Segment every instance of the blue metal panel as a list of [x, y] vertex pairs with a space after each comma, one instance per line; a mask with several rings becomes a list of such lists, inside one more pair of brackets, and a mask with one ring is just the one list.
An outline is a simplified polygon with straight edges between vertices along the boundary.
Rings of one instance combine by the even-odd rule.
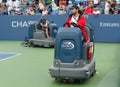
[[50, 37], [56, 38], [57, 33], [58, 29], [57, 25], [55, 23], [51, 23], [50, 25], [49, 23], [49, 27]]
[[64, 29], [66, 28], [63, 28], [59, 29], [56, 39], [55, 48], [55, 57], [56, 59], [60, 59], [62, 62], [66, 63], [70, 63], [77, 59], [81, 59], [82, 57], [82, 39], [81, 41], [82, 34], [80, 30], [81, 29], [76, 28], [72, 28]]

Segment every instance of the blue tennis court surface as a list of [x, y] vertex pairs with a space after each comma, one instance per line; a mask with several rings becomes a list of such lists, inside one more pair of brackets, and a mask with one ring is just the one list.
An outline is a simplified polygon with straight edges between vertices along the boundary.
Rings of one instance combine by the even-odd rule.
[[19, 55], [16, 53], [0, 53], [0, 60], [5, 60], [13, 57]]

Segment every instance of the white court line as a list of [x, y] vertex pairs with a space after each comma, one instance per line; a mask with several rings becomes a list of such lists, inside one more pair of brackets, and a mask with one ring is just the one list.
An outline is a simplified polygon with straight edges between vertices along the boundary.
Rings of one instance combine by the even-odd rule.
[[19, 53], [15, 53], [5, 52], [0, 52], [0, 53], [5, 54], [17, 54]]
[[21, 55], [21, 53], [10, 53], [4, 52], [0, 52], [0, 53], [7, 54], [16, 54], [14, 55], [9, 57], [3, 58], [5, 59], [0, 59], [0, 61], [6, 60], [12, 58], [16, 57], [17, 56]]

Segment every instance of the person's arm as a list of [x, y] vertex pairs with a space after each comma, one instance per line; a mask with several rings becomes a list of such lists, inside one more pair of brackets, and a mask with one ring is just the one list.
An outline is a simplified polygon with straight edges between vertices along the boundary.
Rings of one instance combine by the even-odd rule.
[[111, 6], [112, 7], [110, 7], [113, 12], [117, 13], [116, 9]]
[[78, 23], [78, 26], [82, 29], [85, 27], [86, 23], [86, 21], [84, 17], [81, 17], [81, 19]]
[[44, 24], [40, 23], [40, 26], [43, 27], [43, 25]]
[[86, 42], [88, 42], [88, 38], [85, 28], [84, 28], [86, 24], [86, 21], [84, 17], [81, 17], [80, 22], [79, 20], [78, 25], [83, 35], [85, 43]]
[[70, 17], [68, 17], [65, 22], [64, 27], [69, 27], [70, 19]]
[[41, 28], [42, 27], [47, 27], [42, 23], [40, 23]]
[[112, 11], [115, 11], [115, 9], [111, 7]]
[[48, 25], [50, 23], [47, 19], [46, 22]]

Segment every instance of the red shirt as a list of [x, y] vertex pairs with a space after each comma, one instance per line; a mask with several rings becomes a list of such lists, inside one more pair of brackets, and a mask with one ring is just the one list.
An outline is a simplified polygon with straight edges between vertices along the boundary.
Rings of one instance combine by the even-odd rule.
[[93, 9], [87, 6], [86, 5], [84, 12], [84, 14], [93, 14]]
[[66, 0], [59, 0], [59, 6], [62, 5], [66, 6]]
[[[84, 28], [86, 24], [86, 21], [84, 17], [83, 16], [79, 16], [78, 21], [77, 19], [77, 23], [80, 29], [81, 30], [84, 37], [85, 42], [89, 41], [88, 40], [88, 38], [86, 32]], [[70, 15], [66, 20], [66, 25], [65, 23], [64, 27], [70, 27], [69, 21], [70, 22], [72, 17]]]

